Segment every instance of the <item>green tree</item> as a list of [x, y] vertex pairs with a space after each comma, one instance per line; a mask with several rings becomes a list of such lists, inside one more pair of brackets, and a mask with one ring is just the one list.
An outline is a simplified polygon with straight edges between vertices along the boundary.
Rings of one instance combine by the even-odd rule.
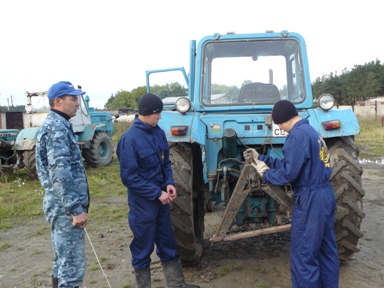
[[365, 98], [371, 98], [376, 97], [378, 96], [380, 91], [381, 91], [382, 85], [376, 78], [376, 74], [374, 72], [370, 71], [368, 74], [364, 88], [362, 92], [362, 94], [364, 97]]
[[151, 92], [163, 99], [167, 97], [184, 96], [188, 96], [188, 89], [183, 86], [179, 83], [178, 82], [174, 82], [172, 83], [168, 83], [164, 85], [159, 86], [161, 85], [155, 84], [155, 85], [151, 87]]
[[6, 112], [25, 112], [25, 106], [23, 105], [17, 105], [15, 106], [1, 106], [1, 111]]
[[104, 106], [106, 108], [113, 108], [109, 106], [111, 105], [111, 104], [115, 98], [116, 97], [112, 94], [111, 94], [110, 98], [109, 98]]
[[[110, 97], [107, 108], [116, 108], [114, 109], [123, 108], [131, 108], [136, 109], [138, 106], [138, 101], [142, 95], [146, 93], [146, 86], [142, 86], [135, 89], [130, 92], [124, 90], [116, 92], [115, 95]], [[111, 98], [113, 100], [109, 101]]]

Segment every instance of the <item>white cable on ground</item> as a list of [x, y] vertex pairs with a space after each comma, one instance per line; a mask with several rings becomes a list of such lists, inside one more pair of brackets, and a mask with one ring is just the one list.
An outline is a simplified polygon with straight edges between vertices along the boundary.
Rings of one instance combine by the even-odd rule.
[[89, 241], [96, 258], [103, 274], [109, 286], [109, 288], [111, 288], [111, 286], [108, 279], [106, 274], [105, 274], [98, 257], [92, 243], [90, 238], [86, 229], [84, 228], [85, 231], [88, 239]]

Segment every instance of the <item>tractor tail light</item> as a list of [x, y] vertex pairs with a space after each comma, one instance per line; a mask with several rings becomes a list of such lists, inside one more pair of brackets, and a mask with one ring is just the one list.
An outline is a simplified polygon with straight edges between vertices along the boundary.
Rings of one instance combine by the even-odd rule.
[[186, 135], [187, 131], [187, 126], [172, 126], [171, 129], [171, 135]]
[[340, 121], [338, 120], [334, 120], [332, 121], [322, 122], [323, 128], [326, 130], [330, 130], [337, 129], [341, 127]]

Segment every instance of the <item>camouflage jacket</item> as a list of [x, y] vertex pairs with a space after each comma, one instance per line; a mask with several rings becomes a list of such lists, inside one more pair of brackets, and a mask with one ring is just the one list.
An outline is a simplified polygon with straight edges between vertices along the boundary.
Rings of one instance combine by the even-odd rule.
[[63, 207], [71, 215], [76, 216], [84, 212], [88, 213], [89, 203], [90, 203], [89, 190], [81, 153], [76, 136], [72, 129], [72, 124], [57, 113], [50, 111], [46, 119], [40, 128], [38, 134], [36, 141], [36, 166], [39, 179], [45, 191], [44, 208], [46, 213], [50, 210], [54, 211], [58, 205]]

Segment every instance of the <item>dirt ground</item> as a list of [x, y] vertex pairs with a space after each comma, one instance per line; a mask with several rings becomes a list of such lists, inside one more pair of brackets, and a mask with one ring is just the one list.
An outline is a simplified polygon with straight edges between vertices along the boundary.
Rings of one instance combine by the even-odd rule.
[[[262, 288], [273, 287], [286, 288], [291, 287], [289, 265], [289, 232], [211, 245], [208, 240], [213, 234], [221, 215], [221, 211], [217, 210], [206, 215], [206, 240], [203, 259], [200, 270], [194, 267], [183, 268], [187, 281], [205, 287], [257, 287]], [[363, 164], [363, 186], [366, 192], [364, 199], [364, 211], [366, 216], [362, 223], [362, 230], [365, 236], [359, 240], [358, 247], [362, 250], [354, 255], [354, 261], [340, 267], [340, 288], [371, 288], [384, 287], [384, 165], [376, 164]], [[0, 231], [0, 242], [11, 243], [10, 247], [0, 251], [0, 288], [45, 287], [51, 287], [51, 279], [52, 252], [49, 232], [45, 219], [38, 219], [16, 228], [5, 231]], [[93, 225], [92, 219], [86, 229], [99, 259], [102, 264], [103, 271], [99, 266], [89, 240], [86, 240], [87, 246], [87, 268], [83, 287], [112, 287], [116, 288], [129, 287], [134, 287], [134, 279], [130, 262], [129, 244], [132, 238], [127, 222], [125, 218], [111, 227], [110, 222], [103, 225]], [[158, 259], [154, 253], [151, 267], [152, 275], [152, 287], [166, 287], [164, 278]], [[109, 200], [126, 210], [126, 197], [122, 195], [121, 199]]]

